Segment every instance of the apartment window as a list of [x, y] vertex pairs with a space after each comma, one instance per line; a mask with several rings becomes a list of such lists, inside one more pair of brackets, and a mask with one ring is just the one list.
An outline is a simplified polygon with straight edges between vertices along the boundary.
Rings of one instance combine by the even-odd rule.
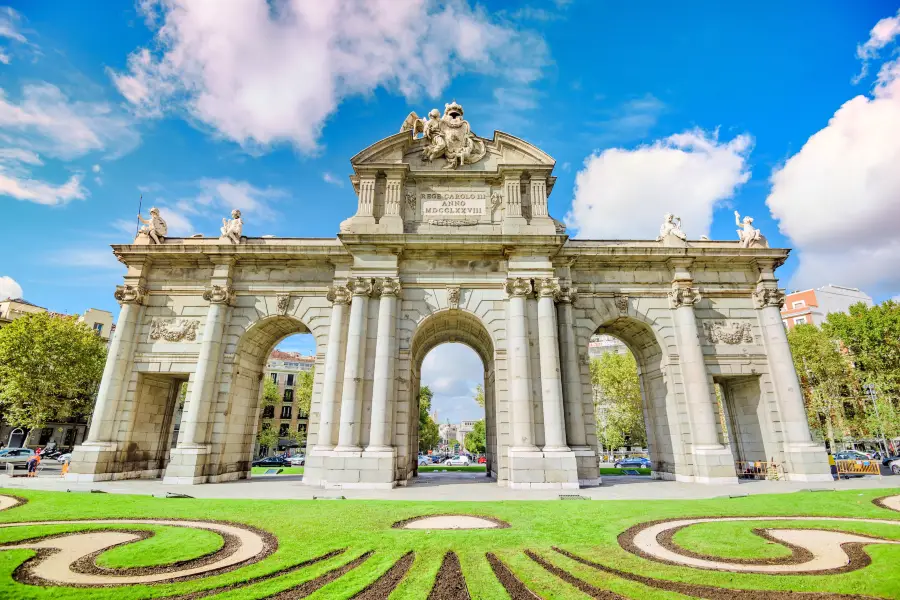
[[281, 423], [279, 429], [279, 437], [284, 437], [288, 435], [289, 431], [289, 423]]
[[293, 398], [294, 390], [290, 389], [285, 389], [284, 392], [283, 401], [286, 402], [292, 402]]
[[286, 379], [286, 385], [289, 386], [293, 386], [294, 384], [294, 374], [287, 374]]
[[292, 415], [292, 406], [288, 405], [289, 406], [283, 406], [281, 409], [281, 418], [284, 419], [290, 419]]
[[794, 323], [795, 325], [806, 324], [807, 322], [806, 316], [800, 316], [794, 318]]
[[308, 413], [307, 413], [301, 409], [298, 409], [298, 418], [300, 419], [304, 419], [308, 418]]
[[273, 382], [277, 384], [278, 382], [278, 374], [276, 373], [271, 373], [271, 378]]
[[805, 301], [801, 300], [797, 301], [793, 301], [792, 304], [792, 309], [796, 309], [805, 306]]
[[263, 419], [270, 418], [268, 419], [274, 418], [274, 407], [273, 405], [269, 405], [264, 407], [262, 417]]
[[98, 334], [102, 334], [103, 327], [103, 323], [95, 323], [94, 322], [93, 327], [94, 332]]
[[301, 433], [306, 433], [307, 429], [307, 424], [303, 423], [299, 423], [301, 424], [298, 424], [298, 428], [297, 431]]

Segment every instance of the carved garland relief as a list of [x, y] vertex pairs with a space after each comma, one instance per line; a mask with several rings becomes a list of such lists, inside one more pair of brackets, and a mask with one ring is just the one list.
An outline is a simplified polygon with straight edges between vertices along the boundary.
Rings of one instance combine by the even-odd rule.
[[196, 341], [198, 328], [200, 324], [199, 320], [175, 318], [168, 319], [160, 318], [153, 318], [151, 322], [150, 335], [150, 339], [169, 342]]
[[717, 321], [713, 322], [703, 322], [703, 328], [707, 338], [710, 343], [724, 343], [733, 345], [743, 343], [753, 343], [753, 339], [750, 323], [745, 322], [741, 323], [736, 322], [726, 323], [722, 321]]

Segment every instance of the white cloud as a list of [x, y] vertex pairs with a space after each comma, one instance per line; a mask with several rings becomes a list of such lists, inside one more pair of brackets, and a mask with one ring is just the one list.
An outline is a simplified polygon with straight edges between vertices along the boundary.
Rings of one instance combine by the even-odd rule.
[[[799, 249], [799, 265], [791, 285], [811, 287], [831, 283], [867, 288], [870, 293], [895, 293], [900, 286], [900, 236], [897, 232], [900, 224], [900, 126], [900, 58], [883, 64], [870, 96], [860, 95], [849, 100], [838, 109], [825, 127], [811, 136], [799, 151], [772, 173], [772, 187], [767, 203], [774, 217], [780, 219], [780, 229]], [[881, 35], [878, 39], [883, 41], [900, 33], [897, 29]]]
[[27, 41], [26, 38], [19, 29], [19, 24], [22, 18], [17, 11], [9, 7], [0, 7], [0, 36], [23, 43]]
[[329, 172], [323, 172], [323, 179], [326, 183], [340, 187], [344, 187], [344, 181], [336, 176]]
[[19, 177], [0, 171], [0, 196], [9, 196], [19, 200], [24, 200], [46, 205], [52, 205], [63, 204], [75, 199], [83, 199], [88, 196], [88, 192], [81, 184], [81, 177], [73, 174], [64, 184], [57, 185], [25, 177]]
[[10, 64], [11, 60], [10, 56], [4, 51], [5, 50], [0, 49], [0, 63], [6, 64]]
[[43, 165], [43, 163], [38, 154], [32, 151], [18, 148], [2, 148], [0, 151], [0, 163], [7, 164], [13, 163], [15, 162], [38, 166]]
[[538, 35], [492, 18], [481, 8], [471, 8], [465, 0], [451, 0], [441, 3], [424, 0], [338, 0], [312, 3], [304, 0], [224, 2], [209, 0], [145, 0], [141, 5], [155, 33], [153, 52], [143, 47], [130, 54], [125, 72], [109, 71], [117, 88], [140, 115], [159, 115], [168, 110], [183, 110], [224, 137], [251, 148], [287, 141], [303, 152], [315, 152], [324, 123], [343, 99], [384, 88], [410, 99], [439, 95], [454, 77], [464, 71], [486, 74], [521, 85], [537, 80], [548, 60], [546, 45]]
[[124, 270], [125, 266], [119, 261], [108, 247], [101, 248], [70, 248], [48, 255], [47, 260], [55, 265], [91, 269], [97, 269]]
[[252, 216], [259, 220], [273, 219], [276, 213], [271, 207], [271, 201], [287, 196], [283, 190], [272, 188], [258, 188], [245, 181], [236, 181], [224, 179], [202, 179], [199, 183], [202, 193], [195, 199], [203, 206], [217, 207], [221, 211], [228, 213], [235, 208], [241, 210], [243, 217]]
[[665, 213], [672, 212], [682, 217], [686, 232], [693, 240], [708, 233], [714, 207], [732, 197], [739, 186], [748, 181], [750, 174], [747, 161], [753, 140], [749, 135], [739, 135], [727, 142], [720, 142], [717, 132], [707, 133], [696, 128], [634, 149], [611, 148], [592, 155], [585, 160], [583, 169], [577, 174], [572, 209], [566, 216], [567, 225], [577, 230], [577, 237], [615, 239], [655, 239]]
[[439, 422], [444, 423], [447, 419], [456, 424], [461, 420], [484, 418], [484, 410], [473, 400], [476, 385], [483, 382], [484, 365], [474, 350], [465, 345], [457, 343], [447, 343], [434, 348], [423, 360], [421, 384], [429, 386], [434, 395], [431, 408], [438, 411]]
[[0, 89], [0, 127], [8, 132], [15, 132], [17, 144], [57, 158], [66, 159], [76, 158], [95, 151], [104, 151], [111, 155], [120, 155], [132, 149], [139, 141], [139, 136], [133, 128], [130, 118], [121, 114], [107, 103], [99, 102], [71, 101], [57, 86], [45, 82], [23, 85], [20, 103], [10, 100], [5, 90]]
[[610, 112], [608, 118], [589, 122], [585, 124], [592, 130], [597, 130], [599, 134], [590, 136], [600, 144], [609, 144], [626, 142], [647, 136], [655, 125], [666, 108], [665, 103], [651, 94], [647, 94], [642, 97], [629, 100]]
[[100, 173], [101, 169], [101, 166], [98, 164], [94, 164], [92, 167], [92, 171], [95, 173]]
[[0, 276], [0, 300], [11, 298], [23, 298], [23, 291], [21, 286], [12, 278], [8, 276]]
[[900, 8], [894, 17], [887, 17], [878, 21], [875, 26], [871, 29], [869, 39], [864, 43], [857, 46], [857, 57], [862, 61], [862, 69], [859, 75], [854, 78], [854, 82], [858, 82], [867, 75], [868, 71], [869, 61], [876, 59], [879, 55], [881, 50], [892, 42], [896, 37], [900, 36]]

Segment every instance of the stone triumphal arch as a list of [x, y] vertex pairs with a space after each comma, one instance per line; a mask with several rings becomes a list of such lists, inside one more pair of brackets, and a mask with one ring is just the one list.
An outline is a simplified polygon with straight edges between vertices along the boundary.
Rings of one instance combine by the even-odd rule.
[[[157, 211], [133, 243], [112, 247], [128, 271], [115, 294], [122, 307], [86, 442], [75, 449], [69, 478], [84, 480], [160, 477], [174, 483], [220, 482], [248, 477], [260, 405], [262, 371], [269, 352], [285, 335], [310, 332], [317, 346], [305, 483], [325, 487], [389, 487], [408, 484], [416, 473], [418, 390], [422, 358], [438, 344], [454, 341], [472, 346], [484, 363], [489, 470], [499, 484], [517, 488], [572, 488], [600, 483], [587, 344], [594, 333], [609, 333], [623, 340], [637, 357], [653, 470], [656, 477], [704, 483], [736, 481], [735, 460], [775, 460], [791, 480], [830, 480], [825, 452], [812, 441], [779, 310], [783, 300], [774, 273], [789, 251], [771, 248], [746, 219], [738, 241], [687, 240], [676, 218], [667, 215], [658, 239], [642, 241], [570, 240], [562, 224], [549, 216], [547, 199], [554, 187], [553, 159], [531, 144], [500, 131], [490, 139], [474, 136], [459, 104], [453, 103], [426, 121], [411, 113], [399, 133], [377, 142], [351, 159], [358, 208], [332, 239], [244, 238], [238, 210], [224, 224], [221, 237], [166, 238], [164, 215]], [[734, 443], [725, 443], [714, 386], [724, 389]], [[181, 415], [177, 440], [171, 440], [175, 415]], [[188, 393], [182, 400], [178, 391], [186, 380]]]

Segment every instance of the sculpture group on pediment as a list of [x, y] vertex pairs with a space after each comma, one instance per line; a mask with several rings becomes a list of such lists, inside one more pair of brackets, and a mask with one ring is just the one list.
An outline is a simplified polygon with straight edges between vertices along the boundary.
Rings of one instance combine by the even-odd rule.
[[741, 219], [739, 212], [734, 211], [736, 225], [741, 228], [737, 230], [737, 232], [742, 248], [748, 248], [757, 247], [768, 248], [768, 242], [759, 229], [753, 226], [753, 218], [749, 216], [745, 216]]
[[196, 340], [198, 327], [200, 323], [199, 320], [175, 318], [171, 319], [155, 318], [151, 320], [150, 339], [171, 342], [176, 342], [187, 341], [192, 342]]
[[681, 228], [681, 218], [671, 213], [667, 213], [664, 217], [664, 221], [660, 228], [660, 232], [657, 241], [664, 241], [669, 236], [673, 236], [683, 241], [687, 241], [687, 237]]
[[140, 227], [139, 235], [145, 235], [156, 244], [161, 244], [167, 233], [167, 226], [166, 222], [161, 216], [158, 208], [152, 207], [150, 210], [150, 216], [149, 220], [143, 218], [141, 214], [137, 216], [140, 222], [144, 223], [144, 227]]
[[486, 154], [485, 144], [472, 133], [469, 123], [463, 117], [463, 107], [454, 101], [445, 105], [443, 117], [437, 109], [430, 110], [427, 120], [419, 118], [415, 112], [410, 113], [401, 127], [401, 132], [411, 130], [414, 136], [420, 133], [428, 143], [423, 152], [423, 160], [430, 162], [438, 158], [445, 158], [447, 163], [443, 169], [456, 169], [465, 164], [473, 164], [481, 160]]

